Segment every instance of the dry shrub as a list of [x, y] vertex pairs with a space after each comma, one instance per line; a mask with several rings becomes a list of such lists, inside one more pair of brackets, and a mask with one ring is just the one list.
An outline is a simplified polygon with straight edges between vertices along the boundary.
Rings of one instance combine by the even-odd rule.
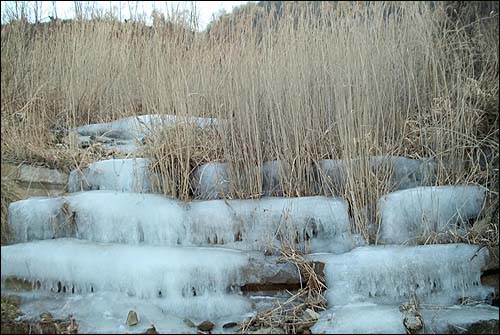
[[284, 196], [291, 197], [321, 194], [315, 187], [315, 164], [322, 159], [359, 159], [362, 163], [347, 167], [348, 184], [338, 193], [348, 201], [354, 218], [353, 229], [369, 239], [368, 227], [377, 209], [372, 205], [387, 189], [388, 171], [372, 172], [367, 159], [373, 155], [398, 155], [435, 158], [439, 166], [437, 184], [479, 183], [498, 193], [493, 187], [498, 181], [498, 124], [492, 122], [498, 119], [498, 8], [490, 14], [469, 7], [463, 16], [473, 18], [467, 21], [452, 17], [446, 3], [390, 2], [348, 3], [311, 5], [285, 1], [280, 9], [243, 11], [230, 20], [213, 24], [210, 34], [190, 32], [185, 26], [159, 21], [151, 28], [135, 22], [125, 24], [112, 20], [78, 20], [65, 24], [58, 22], [34, 27], [21, 22], [2, 26], [2, 73], [1, 77], [2, 153], [20, 160], [33, 160], [32, 152], [51, 146], [58, 129], [139, 114], [173, 114], [179, 116], [215, 117], [227, 123], [208, 135], [184, 128], [167, 130], [149, 141], [147, 151], [153, 158], [153, 169], [159, 173], [163, 193], [185, 199], [190, 199], [189, 173], [202, 162], [217, 160], [227, 162], [231, 198], [247, 198], [262, 195], [262, 177], [259, 173], [264, 161], [279, 160], [284, 164], [280, 175]]
[[20, 195], [16, 191], [14, 185], [15, 181], [7, 181], [2, 178], [1, 183], [1, 235], [1, 245], [8, 243], [12, 238], [12, 232], [9, 226], [7, 217], [9, 204], [15, 201], [20, 200]]

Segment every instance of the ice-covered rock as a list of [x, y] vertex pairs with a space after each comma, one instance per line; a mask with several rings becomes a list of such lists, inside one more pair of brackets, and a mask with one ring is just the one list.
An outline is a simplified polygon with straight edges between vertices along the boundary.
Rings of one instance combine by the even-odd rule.
[[229, 195], [227, 169], [227, 163], [208, 163], [200, 166], [195, 169], [192, 176], [192, 182], [193, 192], [196, 199], [204, 199], [204, 200], [225, 198]]
[[[371, 303], [355, 303], [343, 306], [334, 306], [321, 313], [321, 319], [311, 328], [312, 334], [406, 334], [407, 332], [403, 324], [403, 319], [404, 315], [400, 312], [398, 305], [379, 305]], [[425, 307], [421, 308], [420, 313], [422, 314], [424, 327], [419, 333], [434, 334], [462, 333], [468, 330], [474, 323], [486, 320], [498, 320], [499, 312], [499, 308], [486, 305], [478, 305], [474, 306], [460, 305], [446, 306]]]
[[[433, 334], [461, 333], [468, 329], [470, 334], [476, 333], [470, 329], [472, 325], [482, 321], [495, 320], [498, 322], [499, 319], [499, 309], [490, 305], [480, 304], [482, 305], [458, 305], [450, 306], [428, 307], [423, 307], [421, 311], [424, 321], [423, 333]], [[496, 332], [498, 333], [498, 323]]]
[[189, 124], [196, 127], [203, 128], [212, 126], [216, 126], [221, 122], [213, 118], [206, 118], [182, 116], [153, 114], [151, 115], [142, 115], [125, 118], [106, 123], [91, 124], [73, 129], [71, 133], [76, 134], [79, 145], [88, 145], [94, 143], [101, 143], [104, 148], [109, 149], [114, 149], [126, 153], [131, 153], [136, 151], [138, 146], [144, 143], [145, 137], [153, 134], [157, 128], [172, 127]]
[[417, 238], [430, 232], [443, 233], [449, 230], [458, 233], [465, 233], [468, 227], [468, 220], [477, 218], [481, 211], [486, 197], [486, 189], [480, 186], [470, 185], [463, 186], [446, 186], [420, 187], [394, 192], [383, 196], [378, 203], [378, 207], [381, 220], [381, 240], [386, 243], [398, 244], [407, 242], [412, 243]]
[[142, 298], [157, 297], [161, 296], [167, 299], [177, 299], [214, 294], [224, 294], [229, 287], [242, 285], [241, 269], [248, 263], [248, 254], [239, 251], [219, 248], [176, 248], [155, 246], [94, 243], [75, 239], [60, 238], [62, 239], [37, 241], [1, 247], [1, 274], [2, 280], [10, 276], [26, 279], [33, 282], [39, 281], [44, 289], [54, 288], [58, 291], [58, 281], [72, 293], [73, 289], [77, 292], [108, 291], [121, 292]]
[[269, 197], [255, 200], [228, 200], [194, 201], [189, 204], [188, 214], [190, 222], [187, 233], [195, 244], [204, 243], [203, 239], [210, 239], [210, 243], [223, 243], [234, 248], [241, 248], [247, 250], [264, 250], [279, 246], [280, 242], [285, 239], [291, 242], [295, 242], [309, 250], [329, 252], [344, 252], [362, 243], [358, 237], [349, 233], [350, 222], [345, 201], [339, 199], [323, 197], [312, 197], [290, 198]]
[[[436, 164], [433, 160], [427, 159], [412, 159], [404, 157], [394, 156], [371, 156], [366, 163], [359, 158], [350, 160], [338, 160], [328, 159], [319, 161], [316, 167], [316, 171], [318, 182], [317, 189], [327, 195], [334, 194], [341, 194], [348, 183], [349, 178], [354, 178], [361, 169], [368, 168], [378, 176], [390, 176], [386, 181], [390, 190], [401, 190], [421, 186], [431, 185], [435, 182]], [[365, 163], [366, 167], [361, 166]]]
[[158, 195], [114, 192], [110, 191], [87, 191], [56, 198], [34, 198], [12, 203], [9, 208], [9, 220], [14, 232], [14, 241], [19, 242], [60, 237], [75, 237], [98, 242], [141, 243], [170, 246], [183, 245], [187, 246], [220, 245], [246, 250], [266, 250], [273, 246], [277, 247], [284, 238], [302, 247], [325, 252], [343, 252], [363, 243], [359, 236], [349, 234], [350, 224], [346, 204], [343, 200], [324, 197], [282, 198], [264, 198], [256, 200], [218, 200], [183, 202]]
[[[50, 311], [55, 318], [66, 318], [70, 313], [77, 320], [79, 333], [92, 334], [143, 333], [153, 324], [160, 334], [197, 334], [196, 328], [191, 328], [184, 324], [183, 319], [190, 318], [197, 323], [207, 319], [211, 320], [218, 326], [214, 329], [214, 333], [222, 333], [221, 325], [230, 320], [242, 321], [245, 315], [251, 311], [249, 299], [235, 294], [215, 294], [208, 296], [186, 297], [182, 299], [170, 299], [163, 297], [155, 297], [143, 299], [118, 292], [102, 291], [91, 293], [64, 294], [39, 290], [27, 293], [14, 293], [22, 297], [21, 311], [28, 318], [38, 319], [41, 310]], [[140, 318], [141, 322], [132, 328], [127, 327], [124, 318], [132, 307], [137, 312]]]
[[480, 285], [481, 267], [488, 262], [488, 250], [475, 245], [459, 244], [441, 244], [409, 247], [410, 246], [372, 246], [360, 247], [346, 253], [338, 255], [315, 255], [313, 260], [325, 262], [325, 272], [328, 289], [327, 298], [330, 305], [343, 305], [359, 302], [369, 302], [379, 304], [394, 304], [403, 303], [415, 295], [422, 303], [442, 305], [456, 304], [460, 298], [471, 297], [480, 300], [486, 299], [493, 292], [493, 288]]
[[151, 179], [149, 167], [150, 161], [144, 158], [138, 158], [136, 159], [115, 159], [99, 161], [91, 164], [87, 167], [80, 170], [73, 170], [70, 174], [68, 184], [68, 192], [74, 192], [92, 190], [111, 190], [123, 192], [130, 192], [143, 193], [151, 192]]
[[283, 192], [282, 179], [286, 175], [288, 171], [284, 162], [277, 160], [269, 161], [263, 162], [262, 169], [263, 182], [262, 189], [264, 196], [282, 196]]

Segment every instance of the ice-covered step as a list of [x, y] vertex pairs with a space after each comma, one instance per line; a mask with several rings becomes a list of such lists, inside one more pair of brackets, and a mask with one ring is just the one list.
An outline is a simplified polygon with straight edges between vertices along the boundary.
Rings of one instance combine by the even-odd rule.
[[[404, 325], [405, 314], [401, 312], [398, 305], [379, 305], [371, 303], [356, 303], [343, 306], [332, 307], [321, 313], [321, 317], [311, 329], [312, 334], [408, 334]], [[476, 322], [491, 320], [498, 320], [499, 308], [487, 305], [456, 305], [452, 306], [419, 307], [419, 312], [423, 321], [423, 326], [417, 333], [433, 334], [460, 333], [468, 330]]]
[[74, 170], [69, 174], [68, 189], [69, 192], [75, 192], [93, 190], [114, 190], [122, 192], [126, 192], [147, 193], [152, 192], [151, 184], [150, 163], [150, 159], [140, 158], [134, 159], [113, 159], [94, 162], [87, 167], [80, 170]]
[[393, 192], [382, 197], [378, 203], [378, 207], [381, 220], [381, 240], [387, 244], [415, 243], [416, 239], [432, 232], [443, 233], [450, 231], [463, 234], [468, 230], [468, 220], [477, 218], [483, 207], [486, 196], [486, 189], [480, 186], [472, 185], [461, 185], [459, 186], [444, 186], [420, 187]]
[[170, 115], [150, 114], [152, 115], [142, 115], [125, 118], [106, 123], [100, 123], [77, 127], [71, 131], [72, 135], [76, 135], [79, 145], [88, 145], [96, 142], [101, 143], [104, 148], [109, 149], [116, 149], [125, 153], [131, 153], [136, 151], [138, 147], [144, 143], [145, 137], [153, 134], [156, 129], [168, 127], [169, 128], [181, 125], [189, 124], [199, 128], [204, 128], [220, 124], [219, 120], [212, 118], [206, 118]]
[[344, 252], [364, 243], [360, 236], [349, 233], [350, 224], [345, 201], [336, 198], [320, 197], [286, 198], [265, 198], [254, 200], [219, 200], [184, 202], [152, 194], [125, 193], [108, 191], [88, 191], [55, 198], [32, 198], [12, 203], [9, 207], [9, 220], [16, 242], [63, 237], [74, 237], [98, 242], [139, 243], [173, 246], [181, 245], [188, 246], [217, 245], [246, 250], [266, 250], [286, 239], [314, 252]]
[[[237, 295], [211, 296], [209, 300], [203, 296], [174, 300], [157, 297], [146, 299], [126, 295], [116, 292], [99, 292], [79, 294], [63, 294], [44, 291], [20, 292], [11, 292], [2, 290], [2, 294], [14, 294], [21, 297], [22, 301], [20, 311], [25, 314], [25, 318], [38, 319], [41, 312], [50, 312], [55, 319], [63, 319], [71, 315], [77, 320], [79, 333], [84, 334], [138, 334], [145, 333], [152, 323], [160, 334], [198, 334], [197, 328], [190, 327], [183, 320], [188, 319], [197, 325], [206, 319], [211, 321], [216, 325], [212, 333], [228, 333], [222, 326], [227, 323], [243, 321], [252, 311], [250, 300], [243, 296]], [[137, 314], [139, 321], [137, 325], [130, 327], [125, 322], [129, 310], [134, 310]]]
[[242, 270], [248, 264], [249, 254], [237, 250], [218, 248], [177, 248], [156, 246], [98, 243], [68, 238], [28, 242], [1, 247], [1, 273], [2, 281], [8, 277], [20, 278], [33, 282], [39, 281], [42, 288], [58, 288], [58, 282], [70, 292], [87, 293], [94, 291], [103, 291], [120, 292], [141, 298], [162, 297], [169, 299], [178, 299], [215, 294], [225, 294], [230, 287], [240, 287], [243, 283]]
[[477, 300], [487, 300], [493, 292], [493, 288], [481, 285], [481, 268], [487, 264], [489, 255], [488, 250], [475, 245], [461, 244], [436, 244], [421, 246], [368, 246], [356, 248], [349, 252], [340, 255], [322, 254], [314, 255], [314, 260], [325, 263], [325, 275], [328, 289], [326, 295], [329, 305], [344, 305], [361, 302], [367, 302], [379, 304], [393, 304], [404, 303], [414, 295], [421, 303], [441, 305], [450, 305], [457, 304], [460, 299], [468, 297]]
[[363, 168], [361, 159], [343, 160], [333, 160], [335, 159], [320, 160], [316, 167], [318, 182], [318, 190], [326, 193], [323, 194], [340, 194], [347, 183], [350, 174], [353, 175], [356, 171], [368, 168], [375, 173], [382, 175], [390, 175], [388, 189], [393, 190], [400, 190], [427, 185], [432, 185], [435, 180], [436, 168], [436, 164], [433, 160], [427, 159], [412, 159], [404, 157], [394, 156], [372, 156], [366, 162], [367, 166]]

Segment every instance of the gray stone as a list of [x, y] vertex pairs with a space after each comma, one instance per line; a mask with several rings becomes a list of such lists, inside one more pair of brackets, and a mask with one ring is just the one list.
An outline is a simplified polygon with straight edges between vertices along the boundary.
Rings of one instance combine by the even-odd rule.
[[191, 328], [195, 328], [197, 326], [189, 319], [184, 319], [183, 322], [185, 325]]
[[213, 329], [215, 325], [211, 321], [205, 320], [197, 326], [197, 329], [201, 331], [208, 332], [209, 332]]
[[139, 322], [137, 314], [134, 310], [130, 310], [127, 316], [127, 325], [130, 326], [134, 326], [138, 324]]

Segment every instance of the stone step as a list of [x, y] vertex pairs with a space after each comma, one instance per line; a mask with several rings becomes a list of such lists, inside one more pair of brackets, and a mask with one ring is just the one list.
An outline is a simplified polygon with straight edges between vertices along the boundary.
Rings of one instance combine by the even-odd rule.
[[[311, 328], [312, 334], [407, 334], [405, 323], [410, 326], [408, 314], [400, 310], [400, 305], [379, 305], [371, 303], [358, 303], [342, 306], [337, 306], [320, 313], [322, 318]], [[498, 330], [499, 308], [483, 304], [474, 306], [468, 305], [440, 306], [435, 307], [429, 306], [420, 306], [417, 310], [421, 314], [417, 317], [423, 321], [422, 328], [414, 330], [411, 334], [437, 334], [460, 333], [477, 333], [472, 329], [477, 329], [479, 324], [492, 323], [488, 320], [493, 320], [493, 328], [495, 323]], [[489, 328], [483, 334], [496, 333]]]
[[325, 263], [325, 272], [328, 289], [326, 295], [329, 305], [346, 305], [351, 303], [366, 302], [380, 304], [401, 304], [414, 297], [421, 303], [441, 305], [451, 305], [456, 304], [465, 299], [472, 299], [482, 301], [490, 299], [493, 293], [494, 288], [481, 285], [481, 269], [487, 264], [489, 255], [488, 250], [475, 245], [461, 244], [437, 244], [418, 246], [368, 246], [356, 248], [349, 252], [338, 255], [325, 254], [311, 255], [313, 260]]
[[458, 185], [456, 186], [444, 186], [420, 187], [393, 192], [382, 197], [378, 203], [378, 208], [381, 219], [381, 241], [390, 244], [416, 244], [419, 238], [425, 238], [430, 233], [444, 233], [451, 231], [457, 234], [464, 235], [470, 227], [468, 220], [477, 218], [483, 207], [486, 197], [486, 189], [476, 185]]
[[306, 250], [338, 253], [350, 250], [355, 246], [363, 244], [361, 237], [349, 233], [350, 223], [345, 202], [341, 199], [322, 197], [285, 198], [264, 198], [256, 200], [220, 200], [183, 202], [152, 194], [125, 193], [108, 191], [88, 191], [55, 198], [33, 198], [12, 203], [9, 207], [9, 220], [16, 242], [65, 237], [75, 237], [97, 242], [126, 243], [141, 243], [168, 246], [211, 246], [216, 245], [245, 250], [270, 250], [285, 239]]
[[68, 238], [64, 238], [1, 246], [1, 271], [2, 280], [10, 276], [34, 282], [39, 281], [42, 288], [61, 290], [64, 286], [68, 292], [88, 293], [92, 291], [108, 291], [121, 292], [142, 298], [157, 297], [166, 297], [173, 299], [179, 299], [183, 297], [201, 296], [205, 294], [225, 294], [227, 289], [233, 286], [238, 287], [244, 284], [242, 269], [248, 264], [249, 254], [237, 250], [218, 248], [178, 248], [154, 246], [98, 243]]

